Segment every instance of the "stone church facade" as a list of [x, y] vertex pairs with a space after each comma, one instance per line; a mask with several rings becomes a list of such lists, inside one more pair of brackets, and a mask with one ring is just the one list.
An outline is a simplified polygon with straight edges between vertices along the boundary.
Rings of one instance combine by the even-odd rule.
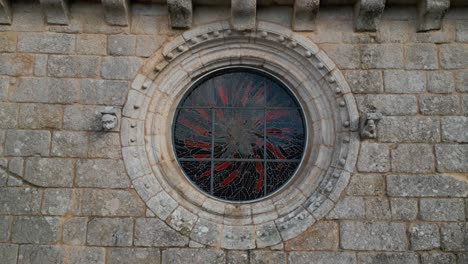
[[[351, 264], [392, 263], [425, 264], [436, 263], [459, 264], [468, 262], [468, 3], [463, 0], [218, 0], [99, 0], [79, 1], [55, 0], [0, 0], [0, 264], [63, 263], [117, 264], [122, 263], [336, 263]], [[236, 106], [217, 88], [223, 106], [181, 106], [209, 76], [223, 76], [234, 71], [261, 76], [282, 86], [296, 104], [284, 106], [286, 99], [271, 107], [266, 90], [262, 107], [245, 103], [262, 92], [249, 94], [250, 85]], [[216, 130], [221, 122], [229, 136], [237, 135], [234, 145], [241, 145], [253, 137], [225, 120], [220, 108], [249, 114], [258, 111], [263, 119], [264, 134], [255, 140], [264, 156], [216, 158]], [[292, 116], [283, 114], [292, 109], [300, 111], [304, 134], [289, 137], [298, 124], [285, 128], [268, 129], [276, 118], [281, 126], [291, 124]], [[240, 167], [231, 171], [221, 184], [216, 182], [223, 169], [234, 167], [235, 162], [244, 164], [244, 175], [256, 175], [250, 186], [241, 180]], [[195, 125], [179, 119], [179, 113], [196, 109]], [[302, 148], [295, 160], [288, 155], [293, 139]], [[271, 188], [273, 180], [284, 174], [288, 165], [290, 178]], [[185, 125], [185, 139], [178, 141], [178, 124]], [[188, 157], [179, 150], [183, 147], [199, 154]], [[255, 186], [252, 190], [237, 197], [238, 189]], [[205, 173], [189, 172], [188, 168], [208, 168]], [[209, 143], [192, 142], [207, 136]], [[221, 188], [238, 181], [230, 190]], [[204, 131], [204, 121], [212, 127]]]

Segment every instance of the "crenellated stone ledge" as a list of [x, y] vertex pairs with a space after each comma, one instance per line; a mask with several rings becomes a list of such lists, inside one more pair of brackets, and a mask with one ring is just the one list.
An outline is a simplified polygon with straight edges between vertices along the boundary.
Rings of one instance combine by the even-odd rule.
[[[292, 6], [292, 19], [291, 24], [293, 31], [314, 31], [316, 18], [320, 7], [327, 6], [354, 6], [354, 28], [356, 32], [376, 32], [382, 15], [386, 7], [395, 5], [417, 7], [418, 12], [413, 15], [418, 22], [417, 32], [421, 32], [441, 29], [444, 17], [449, 8], [468, 7], [468, 1], [464, 0], [409, 0], [405, 1], [399, 0], [283, 0], [279, 1], [263, 0], [80, 0], [39, 0], [48, 24], [65, 25], [69, 24], [70, 18], [70, 5], [78, 4], [78, 2], [97, 2], [102, 4], [106, 22], [111, 25], [118, 26], [129, 26], [131, 22], [130, 12], [132, 3], [136, 3], [145, 5], [158, 4], [167, 5], [171, 28], [186, 29], [192, 27], [193, 11], [196, 6], [223, 6], [230, 9], [230, 18], [232, 29], [242, 31], [254, 29], [257, 23], [257, 7], [278, 6]], [[0, 24], [11, 24], [14, 15], [11, 6], [16, 1], [6, 0], [0, 0]]]

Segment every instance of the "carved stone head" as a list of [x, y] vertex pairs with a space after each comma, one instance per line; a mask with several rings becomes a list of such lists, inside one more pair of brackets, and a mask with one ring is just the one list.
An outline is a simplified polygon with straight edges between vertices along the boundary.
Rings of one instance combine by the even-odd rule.
[[117, 116], [115, 112], [114, 108], [110, 107], [106, 107], [106, 108], [102, 113], [101, 111], [102, 116], [101, 118], [102, 126], [104, 130], [110, 130], [116, 127], [118, 122]]
[[109, 114], [104, 114], [102, 117], [102, 125], [105, 130], [110, 130], [116, 127], [117, 123], [117, 118], [115, 115]]

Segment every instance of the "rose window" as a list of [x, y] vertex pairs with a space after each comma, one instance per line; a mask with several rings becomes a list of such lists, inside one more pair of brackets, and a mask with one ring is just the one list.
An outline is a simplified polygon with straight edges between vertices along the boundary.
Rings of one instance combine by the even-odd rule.
[[174, 150], [180, 166], [190, 182], [206, 194], [219, 199], [234, 202], [245, 202], [263, 198], [281, 189], [294, 175], [302, 159], [306, 141], [306, 133], [303, 113], [297, 101], [286, 86], [270, 74], [254, 69], [238, 67], [218, 70], [204, 76], [191, 87], [179, 104], [175, 118], [173, 132]]

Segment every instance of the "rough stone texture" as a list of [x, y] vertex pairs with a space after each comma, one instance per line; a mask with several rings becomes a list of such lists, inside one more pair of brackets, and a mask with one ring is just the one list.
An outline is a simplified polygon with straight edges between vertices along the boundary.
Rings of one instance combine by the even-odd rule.
[[66, 263], [67, 249], [64, 247], [58, 246], [36, 245], [20, 245], [18, 257], [19, 261], [18, 263], [25, 264], [41, 264], [45, 263], [64, 264]]
[[[136, 219], [135, 228], [135, 233], [134, 244], [138, 246], [156, 247], [179, 246], [184, 246], [188, 245], [188, 238], [175, 231], [158, 219], [154, 218], [140, 218]], [[163, 257], [164, 259], [164, 252]]]
[[21, 77], [11, 94], [11, 100], [18, 102], [55, 103], [62, 104], [74, 103], [78, 101], [78, 92], [79, 82], [78, 80], [68, 79], [42, 78], [37, 78]]
[[417, 216], [418, 212], [418, 204], [417, 200], [413, 199], [392, 198], [394, 199], [390, 199], [392, 219], [397, 220], [415, 220]]
[[50, 135], [50, 131], [32, 130], [8, 130], [6, 133], [5, 154], [8, 156], [32, 156], [34, 155], [47, 156], [49, 153]]
[[358, 253], [358, 259], [360, 264], [398, 264], [402, 263], [409, 264], [419, 264], [419, 256], [415, 253]]
[[241, 31], [246, 30], [250, 30], [254, 29], [256, 22], [256, 0], [243, 1], [237, 0], [232, 0], [231, 5], [231, 26], [236, 30]]
[[394, 172], [419, 173], [425, 173], [434, 171], [434, 160], [433, 149], [431, 145], [419, 144], [401, 144], [397, 146], [397, 148], [392, 150], [391, 156], [392, 170]]
[[17, 105], [5, 103], [0, 103], [0, 117], [2, 121], [0, 124], [1, 129], [2, 128], [15, 128], [17, 125], [17, 121], [18, 109]]
[[8, 240], [9, 240], [11, 229], [12, 221], [13, 217], [9, 216], [0, 216], [0, 230], [2, 230], [2, 232], [0, 234], [0, 242], [4, 242]]
[[16, 49], [17, 37], [17, 33], [13, 32], [1, 32], [0, 35], [0, 52], [14, 52]]
[[328, 218], [333, 219], [357, 219], [365, 217], [365, 208], [364, 199], [360, 197], [345, 197], [337, 203], [334, 209], [329, 213]]
[[59, 236], [59, 219], [52, 217], [45, 217], [36, 216], [32, 217], [16, 217], [13, 223], [12, 234], [12, 241], [16, 243], [22, 243], [45, 244], [53, 244], [58, 242]]
[[[66, 106], [64, 112], [64, 118], [63, 125], [65, 129], [70, 130], [103, 131], [101, 119], [102, 114], [100, 113], [106, 108], [103, 106], [95, 106], [87, 105], [89, 106], [80, 105]], [[120, 111], [117, 111], [118, 120], [120, 120]], [[118, 126], [111, 131], [117, 131], [120, 126]], [[94, 135], [93, 133], [90, 137], [90, 141]], [[90, 144], [90, 148], [92, 148], [94, 144]]]
[[384, 115], [415, 115], [417, 112], [417, 101], [416, 96], [410, 95], [390, 95], [375, 95], [357, 96], [356, 98], [359, 110], [362, 112], [370, 112], [374, 110], [378, 111]]
[[383, 44], [379, 45], [375, 44], [370, 44], [366, 45], [361, 45], [361, 67], [372, 69], [399, 68], [403, 68], [403, 49], [402, 45], [396, 44]]
[[382, 73], [379, 71], [352, 70], [347, 70], [345, 74], [346, 79], [347, 79], [351, 89], [353, 93], [381, 93], [383, 90], [383, 82]]
[[468, 67], [468, 61], [464, 59], [468, 56], [468, 51], [467, 44], [444, 44], [440, 46], [439, 51], [440, 62], [441, 66], [445, 69], [462, 69]]
[[133, 220], [130, 218], [96, 218], [89, 221], [88, 225], [87, 234], [87, 242], [89, 245], [106, 246], [132, 246]]
[[99, 57], [89, 56], [73, 56], [51, 55], [48, 60], [48, 72], [50, 76], [57, 77], [66, 77], [89, 78], [93, 78], [98, 77], [99, 71], [99, 64], [100, 60]]
[[[315, 21], [319, 8], [319, 0], [302, 0], [294, 2], [293, 10], [292, 25], [293, 30], [298, 31], [311, 31], [315, 30], [316, 24], [315, 26]], [[258, 17], [261, 17], [260, 13]]]
[[127, 175], [123, 162], [119, 160], [99, 159], [93, 160], [81, 160], [77, 162], [76, 177], [75, 182], [77, 186], [82, 187], [109, 188], [128, 188], [130, 185], [130, 181]]
[[289, 263], [300, 264], [309, 264], [312, 259], [316, 264], [338, 263], [343, 264], [351, 264], [356, 263], [356, 257], [354, 253], [342, 252], [332, 252], [334, 253], [328, 252], [294, 252], [289, 255]]
[[108, 49], [109, 55], [125, 56], [126, 55], [134, 55], [135, 51], [136, 41], [136, 37], [134, 36], [120, 35], [112, 35], [108, 37]]
[[440, 240], [439, 227], [435, 224], [427, 224], [424, 223], [420, 224], [414, 224], [409, 227], [411, 246], [411, 250], [429, 250], [436, 249], [440, 247]]
[[122, 157], [122, 153], [119, 134], [106, 132], [107, 133], [94, 133], [90, 135], [89, 140], [89, 149], [88, 156], [91, 158], [100, 158], [119, 159]]
[[387, 178], [387, 187], [388, 195], [392, 196], [413, 197], [466, 197], [468, 194], [468, 183], [454, 177], [446, 176], [434, 176], [416, 175], [412, 176], [400, 175], [389, 175]]
[[427, 73], [428, 83], [428, 91], [432, 93], [444, 93], [442, 94], [450, 93], [454, 90], [455, 86], [455, 85], [452, 72], [448, 71], [431, 71]]
[[463, 199], [420, 199], [420, 215], [423, 220], [432, 221], [461, 221], [465, 220], [464, 203]]
[[28, 75], [32, 74], [34, 57], [28, 54], [0, 54], [0, 75], [8, 75], [15, 76], [24, 75]]
[[116, 264], [125, 264], [129, 263], [140, 264], [160, 264], [161, 255], [159, 249], [151, 248], [112, 248], [108, 250], [108, 254], [107, 258], [109, 263]]
[[18, 37], [18, 51], [24, 52], [37, 53], [42, 53], [65, 54], [72, 53], [75, 48], [75, 35], [70, 34], [52, 33], [38, 33], [29, 32], [25, 33], [20, 33]]
[[466, 250], [466, 239], [468, 227], [466, 223], [444, 223], [446, 224], [441, 224], [440, 228], [441, 232], [441, 246], [442, 250], [447, 251], [461, 251]]
[[77, 193], [77, 208], [74, 209], [78, 215], [95, 216], [140, 216], [144, 214], [144, 205], [134, 192], [119, 190], [105, 190], [83, 189]]
[[247, 251], [235, 251], [231, 250], [233, 251], [228, 251], [226, 255], [226, 263], [229, 264], [248, 263], [249, 261], [249, 255]]
[[102, 63], [102, 73], [103, 78], [107, 79], [130, 80], [134, 78], [138, 70], [142, 66], [142, 62], [140, 58], [130, 57], [106, 57]]
[[192, 17], [193, 13], [192, 2], [191, 0], [169, 0], [167, 2], [171, 25], [174, 28], [190, 28], [192, 24]]
[[62, 239], [65, 244], [72, 245], [84, 245], [86, 241], [87, 219], [88, 218], [82, 217], [74, 217], [72, 218], [66, 219], [64, 223], [63, 224], [63, 228]]
[[410, 44], [405, 46], [405, 58], [406, 62], [405, 69], [422, 69], [426, 70], [433, 69], [437, 69], [438, 67], [437, 52], [437, 48], [435, 44]]
[[408, 242], [406, 237], [406, 233], [404, 224], [400, 223], [374, 222], [357, 222], [345, 221], [340, 224], [341, 245], [344, 249], [357, 250], [380, 250], [403, 251], [407, 249]]
[[419, 103], [420, 110], [422, 114], [429, 115], [453, 115], [458, 112], [459, 104], [459, 100], [458, 96], [420, 96]]
[[0, 258], [4, 264], [15, 264], [17, 263], [18, 249], [19, 246], [18, 245], [10, 244], [0, 244]]
[[462, 112], [464, 115], [468, 115], [468, 95], [464, 95], [463, 97], [462, 95]]
[[162, 252], [162, 263], [184, 264], [185, 263], [223, 263], [225, 260], [225, 254], [222, 250], [208, 249], [167, 249]]
[[25, 129], [59, 129], [62, 127], [63, 107], [59, 105], [43, 104], [21, 104], [19, 109], [18, 122], [18, 127]]
[[468, 172], [468, 145], [456, 145], [450, 144], [444, 145], [436, 145], [435, 147], [437, 170], [440, 172]]
[[75, 247], [70, 250], [69, 260], [68, 264], [80, 264], [84, 263], [95, 264], [104, 264], [105, 255], [105, 251], [104, 248], [88, 247]]
[[2, 101], [6, 100], [8, 94], [9, 84], [9, 80], [6, 78], [0, 78], [0, 101]]
[[252, 251], [250, 255], [250, 263], [253, 264], [271, 263], [272, 264], [286, 264], [287, 262], [286, 263], [287, 258], [285, 253], [281, 252], [261, 251]]
[[98, 80], [83, 80], [81, 83], [81, 101], [83, 104], [98, 105], [114, 105], [121, 106], [124, 104], [125, 98], [129, 88], [128, 82], [122, 81]]
[[440, 141], [440, 124], [439, 120], [428, 117], [385, 117], [379, 122], [378, 135], [379, 140], [383, 142], [436, 142]]
[[86, 55], [106, 55], [107, 51], [107, 39], [106, 35], [96, 34], [80, 34], [77, 36], [76, 45], [76, 50], [79, 54]]
[[388, 146], [383, 144], [376, 144], [371, 143], [367, 144], [362, 144], [361, 147], [360, 154], [358, 160], [357, 167], [359, 171], [364, 172], [387, 172], [390, 170], [389, 151]]
[[57, 131], [53, 133], [52, 138], [52, 142], [51, 155], [61, 157], [86, 157], [88, 149], [88, 138], [87, 133], [83, 132], [58, 131]]
[[392, 70], [384, 71], [384, 78], [385, 92], [392, 93], [421, 93], [425, 92], [426, 88], [426, 73], [422, 71], [414, 71]]
[[340, 69], [356, 69], [360, 66], [360, 61], [359, 57], [360, 51], [358, 47], [354, 45], [344, 44], [326, 44], [321, 46], [330, 58], [337, 64]]
[[385, 192], [385, 179], [383, 175], [373, 174], [355, 174], [351, 179], [349, 185], [347, 189], [347, 194], [355, 196], [362, 196], [383, 195]]
[[[421, 258], [423, 264], [448, 264], [455, 263], [456, 261], [456, 257], [454, 254], [446, 253], [441, 253], [437, 252], [435, 253], [423, 253]], [[461, 263], [463, 262], [458, 262]]]
[[44, 196], [41, 209], [42, 214], [47, 215], [64, 215], [68, 213], [71, 209], [72, 197], [72, 189], [48, 189], [44, 191]]
[[130, 23], [129, 2], [124, 0], [103, 0], [102, 3], [104, 8], [105, 18], [108, 23], [112, 25], [126, 26]]
[[390, 220], [391, 218], [391, 213], [390, 204], [387, 198], [366, 198], [365, 201], [365, 211], [366, 217], [367, 219], [378, 220]]
[[149, 57], [154, 52], [161, 47], [166, 40], [165, 37], [160, 36], [154, 37], [156, 36], [146, 35], [140, 35], [142, 36], [137, 36], [136, 43], [136, 56], [145, 57]]
[[441, 119], [442, 133], [442, 141], [447, 142], [468, 143], [468, 117], [458, 116], [453, 116]]
[[73, 183], [74, 169], [73, 161], [66, 159], [38, 158], [32, 158], [26, 160], [26, 166], [24, 179], [27, 181], [39, 186], [46, 187], [72, 187]]
[[468, 71], [466, 70], [464, 71], [460, 71], [455, 74], [455, 79], [456, 89], [460, 92], [468, 92]]
[[285, 243], [285, 249], [291, 251], [297, 251], [320, 250], [336, 250], [338, 247], [339, 238], [338, 237], [338, 223], [331, 221], [320, 221], [308, 229], [303, 233], [294, 239], [290, 240]]
[[40, 209], [42, 193], [43, 192], [35, 188], [1, 188], [0, 195], [0, 213], [3, 214], [21, 215], [22, 214], [38, 214]]

